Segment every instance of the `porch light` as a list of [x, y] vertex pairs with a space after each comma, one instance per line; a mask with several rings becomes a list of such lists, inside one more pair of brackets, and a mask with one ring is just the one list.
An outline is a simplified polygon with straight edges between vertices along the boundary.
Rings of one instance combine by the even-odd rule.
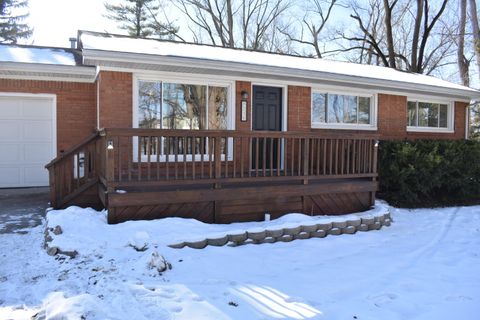
[[107, 150], [112, 150], [114, 149], [114, 145], [112, 140], [108, 140], [107, 145]]
[[247, 108], [248, 92], [246, 91], [242, 91], [241, 94], [241, 119], [239, 119], [243, 122], [246, 122], [247, 120]]

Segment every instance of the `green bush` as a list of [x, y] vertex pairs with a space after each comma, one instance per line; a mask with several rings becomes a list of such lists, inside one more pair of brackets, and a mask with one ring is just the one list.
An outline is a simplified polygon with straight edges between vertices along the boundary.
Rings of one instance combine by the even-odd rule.
[[381, 141], [379, 148], [378, 164], [380, 188], [378, 196], [397, 206], [404, 207], [426, 207], [480, 203], [480, 142], [460, 140], [451, 141], [435, 140], [418, 140], [414, 141]]

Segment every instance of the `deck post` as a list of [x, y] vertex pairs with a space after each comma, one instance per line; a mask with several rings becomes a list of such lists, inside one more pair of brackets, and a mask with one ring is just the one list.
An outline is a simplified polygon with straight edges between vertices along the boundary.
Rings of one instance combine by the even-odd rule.
[[[372, 167], [372, 173], [376, 174], [377, 172], [377, 161], [378, 153], [379, 141], [375, 139], [374, 144], [373, 157], [372, 162], [373, 160]], [[375, 191], [372, 191], [371, 194], [371, 205], [373, 206], [375, 203]], [[378, 179], [374, 176], [372, 179], [374, 182]]]
[[58, 176], [55, 172], [56, 167], [55, 165], [49, 168], [48, 167], [49, 174], [49, 178], [50, 198], [50, 202], [51, 200], [50, 206], [54, 208], [57, 208], [58, 197], [57, 193], [56, 184], [56, 176]]
[[106, 152], [105, 171], [107, 186], [106, 185], [107, 193], [110, 193], [114, 191], [112, 186], [111, 188], [111, 182], [115, 181], [114, 180], [114, 169], [115, 164], [114, 159], [114, 143], [112, 139], [108, 139], [108, 137], [107, 136], [105, 148]]

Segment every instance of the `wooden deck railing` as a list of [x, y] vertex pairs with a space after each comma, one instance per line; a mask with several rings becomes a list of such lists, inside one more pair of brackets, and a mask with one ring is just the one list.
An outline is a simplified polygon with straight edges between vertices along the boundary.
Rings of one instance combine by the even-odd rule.
[[[299, 183], [307, 184], [314, 180], [327, 179], [364, 178], [375, 180], [377, 176], [377, 158], [376, 135], [355, 136], [337, 135], [329, 135], [313, 133], [277, 132], [206, 131], [147, 129], [102, 129], [55, 159], [46, 166], [50, 173], [51, 205], [57, 208], [67, 205], [83, 192], [101, 182], [108, 193], [122, 188], [141, 191], [152, 187], [211, 184], [215, 189], [237, 183], [255, 184], [298, 180]], [[104, 197], [103, 192], [99, 192], [100, 198]]]
[[274, 132], [256, 131], [250, 132], [228, 131], [141, 129], [103, 129], [100, 134], [106, 147], [105, 155], [101, 161], [100, 179], [108, 189], [113, 190], [122, 187], [132, 187], [211, 183], [216, 185], [240, 182], [275, 181], [298, 179], [306, 183], [311, 179], [356, 178], [375, 178], [377, 174], [376, 161], [377, 157], [376, 136], [372, 135], [357, 136], [329, 135], [314, 133]]
[[59, 208], [73, 199], [79, 194], [98, 182], [98, 176], [102, 169], [100, 162], [101, 159], [100, 154], [102, 147], [100, 143], [100, 133], [96, 132], [85, 139], [75, 146], [62, 153], [48, 164], [46, 166], [49, 172], [49, 178], [51, 206], [55, 208]]

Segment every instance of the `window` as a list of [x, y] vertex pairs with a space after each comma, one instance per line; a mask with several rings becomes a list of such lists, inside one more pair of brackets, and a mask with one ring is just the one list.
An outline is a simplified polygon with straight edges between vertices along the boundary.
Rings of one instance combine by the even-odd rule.
[[453, 127], [453, 124], [451, 120], [452, 116], [452, 108], [450, 103], [443, 103], [409, 100], [407, 104], [407, 124], [410, 131], [451, 131]]
[[[138, 128], [153, 129], [220, 130], [231, 129], [233, 122], [230, 118], [234, 113], [230, 109], [232, 105], [230, 101], [230, 84], [223, 85], [193, 84], [183, 82], [169, 81], [138, 80], [136, 123]], [[198, 156], [207, 153], [208, 145], [208, 138], [183, 139], [169, 138], [164, 137], [158, 141], [154, 138], [143, 137], [134, 139], [134, 150], [140, 145], [143, 162], [147, 156], [159, 154], [164, 162], [167, 156], [177, 154], [180, 158], [187, 153], [187, 159], [192, 159], [192, 155]]]
[[205, 129], [227, 130], [228, 126], [228, 86], [215, 86], [164, 82], [144, 81], [140, 80], [138, 87], [138, 128], [186, 129], [192, 130]]
[[349, 128], [368, 128], [373, 129], [373, 96], [333, 94], [335, 93], [312, 92], [312, 127]]

